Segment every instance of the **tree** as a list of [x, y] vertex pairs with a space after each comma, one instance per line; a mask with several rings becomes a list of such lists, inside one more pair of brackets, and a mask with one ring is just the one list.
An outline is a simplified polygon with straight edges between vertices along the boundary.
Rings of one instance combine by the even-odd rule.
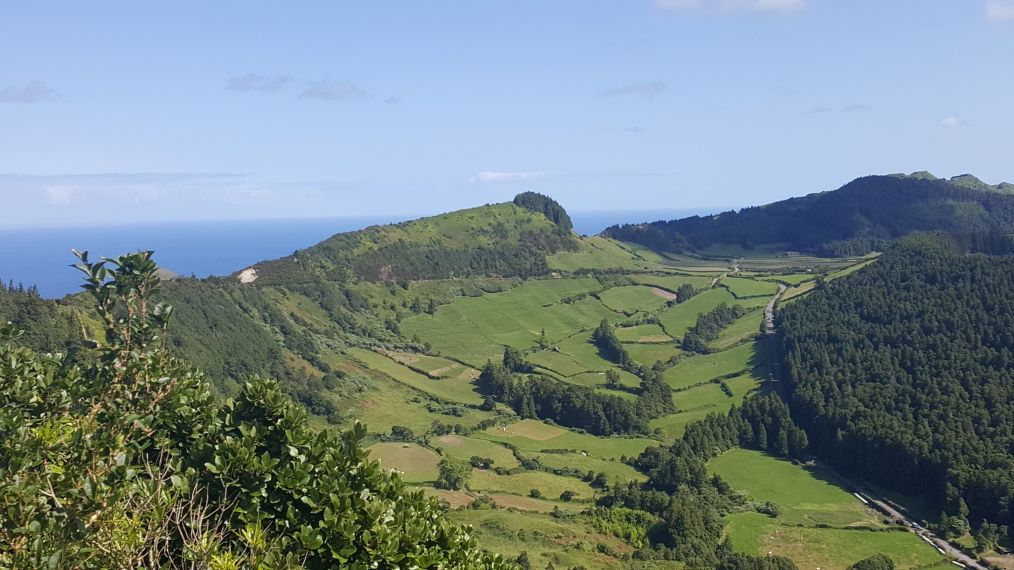
[[483, 411], [495, 411], [496, 407], [496, 403], [492, 397], [488, 396], [484, 399], [483, 404], [479, 407]]
[[560, 499], [565, 502], [569, 502], [578, 494], [574, 492], [569, 490], [563, 491], [560, 496]]
[[609, 481], [608, 475], [604, 472], [598, 472], [591, 483], [591, 487], [603, 488], [607, 488]]
[[525, 360], [524, 356], [519, 349], [509, 346], [505, 346], [504, 350], [503, 363], [504, 368], [513, 373], [526, 374], [531, 372], [535, 369], [532, 364]]
[[530, 563], [527, 551], [522, 551], [519, 555], [516, 560], [517, 565], [521, 567], [524, 570], [531, 570], [531, 563]]
[[623, 389], [625, 386], [621, 383], [620, 375], [616, 369], [609, 368], [605, 373], [606, 379], [606, 387], [610, 389], [619, 390]]
[[391, 429], [391, 434], [394, 439], [401, 441], [414, 441], [415, 438], [412, 430], [406, 427], [394, 425]]
[[542, 494], [540, 490], [538, 489], [531, 489], [530, 492], [530, 497], [538, 499], [539, 498], [541, 498]]
[[894, 570], [895, 566], [894, 562], [889, 556], [882, 554], [878, 554], [859, 561], [850, 566], [847, 570]]
[[466, 461], [450, 457], [444, 457], [438, 464], [439, 473], [435, 485], [437, 488], [449, 490], [462, 490], [466, 488], [472, 472], [472, 466]]

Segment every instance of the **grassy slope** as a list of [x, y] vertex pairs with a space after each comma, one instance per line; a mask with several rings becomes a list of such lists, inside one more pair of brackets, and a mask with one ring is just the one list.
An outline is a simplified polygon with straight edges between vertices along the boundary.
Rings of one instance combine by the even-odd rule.
[[683, 388], [721, 376], [757, 366], [764, 362], [763, 349], [757, 342], [752, 343], [745, 343], [729, 350], [711, 354], [694, 356], [683, 360], [676, 366], [666, 371], [665, 378], [673, 388]]
[[472, 380], [457, 378], [433, 378], [415, 371], [384, 356], [365, 349], [351, 348], [348, 352], [357, 359], [403, 383], [443, 399], [453, 401], [474, 404], [481, 404], [484, 398], [477, 390]]
[[751, 450], [735, 449], [709, 462], [709, 470], [718, 474], [735, 488], [747, 491], [757, 501], [775, 501], [783, 511], [776, 520], [756, 513], [733, 514], [727, 517], [728, 526], [726, 530], [736, 550], [760, 555], [769, 552], [790, 557], [801, 568], [820, 568], [826, 570], [841, 570], [859, 560], [877, 553], [889, 554], [899, 568], [929, 565], [942, 560], [935, 550], [909, 532], [877, 532], [816, 528], [814, 524], [826, 524], [837, 527], [855, 525], [883, 527], [876, 512], [867, 508], [843, 488], [842, 483], [831, 475], [815, 469], [809, 469]]

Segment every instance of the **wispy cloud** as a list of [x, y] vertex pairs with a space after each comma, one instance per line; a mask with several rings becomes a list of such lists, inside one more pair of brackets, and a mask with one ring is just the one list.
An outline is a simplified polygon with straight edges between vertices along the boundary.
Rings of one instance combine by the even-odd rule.
[[850, 113], [851, 112], [859, 112], [871, 110], [871, 107], [866, 105], [860, 104], [854, 104], [852, 105], [847, 105], [842, 108], [842, 112]]
[[11, 85], [0, 91], [0, 102], [9, 102], [32, 103], [55, 99], [57, 95], [55, 91], [47, 86], [42, 81], [33, 81], [22, 87]]
[[631, 84], [623, 86], [614, 86], [606, 89], [599, 93], [598, 97], [610, 97], [632, 95], [636, 96], [651, 97], [658, 95], [665, 91], [667, 87], [665, 83], [658, 81], [653, 82], [646, 82]]
[[645, 128], [639, 126], [636, 126], [632, 127], [624, 127], [621, 131], [628, 132], [642, 132], [646, 130]]
[[249, 73], [243, 76], [230, 78], [225, 89], [232, 91], [276, 91], [294, 79], [288, 75], [268, 76]]
[[527, 180], [546, 177], [549, 174], [545, 172], [525, 172], [515, 173], [493, 172], [481, 172], [471, 178], [471, 182], [486, 183]]
[[343, 81], [335, 81], [313, 82], [307, 89], [302, 92], [301, 97], [304, 98], [319, 99], [333, 101], [340, 101], [369, 96], [368, 94], [357, 87], [351, 81], [345, 80]]
[[1014, 20], [1014, 1], [1010, 0], [989, 0], [985, 6], [985, 15], [988, 20], [994, 20], [998, 21], [1009, 20]]
[[657, 9], [672, 10], [689, 10], [708, 13], [740, 13], [744, 12], [761, 13], [768, 13], [791, 12], [802, 10], [806, 7], [806, 0], [655, 0], [654, 5]]
[[945, 127], [950, 128], [955, 128], [963, 126], [967, 123], [956, 116], [951, 116], [942, 120], [940, 124]]
[[388, 105], [391, 105], [399, 103], [401, 101], [401, 97], [393, 96], [395, 97], [389, 97], [383, 100], [383, 104], [384, 103]]

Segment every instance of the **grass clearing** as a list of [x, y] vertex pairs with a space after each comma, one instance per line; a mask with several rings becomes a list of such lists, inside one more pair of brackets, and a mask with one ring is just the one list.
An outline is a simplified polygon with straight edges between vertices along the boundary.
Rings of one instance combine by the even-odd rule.
[[556, 501], [551, 501], [507, 494], [490, 494], [489, 497], [495, 502], [497, 506], [504, 508], [514, 508], [525, 511], [530, 511], [542, 513], [548, 513], [556, 509], [564, 511], [579, 511], [585, 509], [586, 505], [579, 503]]
[[630, 344], [624, 345], [628, 352], [635, 362], [651, 367], [655, 362], [660, 360], [664, 362], [668, 361], [671, 357], [679, 355], [683, 352], [677, 349], [673, 343], [665, 344]]
[[438, 475], [437, 464], [440, 460], [440, 456], [431, 450], [416, 444], [392, 443], [378, 443], [368, 448], [371, 459], [379, 460], [382, 468], [386, 470], [393, 469], [397, 470], [404, 481], [411, 483], [421, 483], [435, 481]]
[[803, 295], [814, 289], [815, 285], [816, 285], [814, 281], [807, 281], [796, 286], [787, 288], [780, 298], [779, 302], [784, 302]]
[[667, 309], [658, 315], [658, 319], [666, 333], [672, 338], [682, 338], [687, 331], [695, 325], [699, 314], [708, 312], [724, 302], [730, 306], [737, 303], [746, 307], [750, 304], [746, 301], [737, 301], [733, 295], [725, 288], [715, 288], [699, 294], [687, 301]]
[[743, 316], [721, 332], [718, 339], [712, 342], [708, 345], [711, 350], [716, 351], [721, 351], [732, 347], [739, 343], [752, 338], [760, 333], [760, 326], [764, 319], [764, 315], [763, 311], [753, 311]]
[[647, 285], [674, 292], [678, 290], [681, 285], [689, 284], [696, 289], [704, 289], [709, 288], [713, 277], [709, 276], [695, 275], [632, 275], [628, 277], [636, 283], [643, 285]]
[[[494, 441], [501, 441], [513, 444], [524, 452], [539, 452], [543, 449], [566, 449], [587, 452], [590, 456], [607, 459], [612, 458], [619, 459], [622, 455], [635, 456], [639, 454], [650, 445], [657, 445], [657, 441], [644, 438], [597, 437], [589, 434], [580, 434], [554, 426], [550, 426], [534, 420], [524, 420], [507, 426], [507, 431], [498, 431], [495, 427], [482, 432], [474, 433], [472, 437], [477, 437]], [[563, 432], [556, 435], [549, 435], [554, 432], [544, 431], [539, 425]], [[522, 433], [532, 435], [540, 439], [523, 435]], [[525, 427], [515, 428], [521, 424]]]
[[[605, 374], [600, 372], [587, 372], [570, 377], [566, 379], [568, 382], [580, 385], [601, 388], [605, 383]], [[635, 388], [640, 385], [640, 379], [636, 376], [624, 370], [616, 368], [620, 376], [621, 383], [628, 387]]]
[[520, 465], [511, 451], [504, 447], [488, 440], [479, 439], [457, 435], [445, 435], [430, 441], [430, 445], [441, 450], [443, 455], [465, 460], [469, 460], [472, 456], [476, 456], [493, 459], [493, 467], [504, 467], [509, 469]]
[[435, 379], [423, 374], [413, 371], [406, 366], [399, 364], [388, 358], [372, 351], [356, 348], [349, 348], [348, 353], [359, 360], [401, 382], [442, 399], [469, 404], [479, 404], [483, 403], [483, 397], [478, 391], [472, 380], [458, 378], [447, 378]]
[[598, 296], [602, 303], [609, 309], [615, 311], [620, 311], [630, 314], [637, 312], [652, 312], [666, 305], [667, 299], [654, 293], [651, 287], [643, 286], [624, 286], [622, 287], [615, 287], [602, 292]]
[[440, 489], [436, 489], [431, 487], [425, 487], [421, 488], [411, 488], [411, 490], [423, 490], [426, 495], [430, 497], [435, 497], [439, 501], [447, 501], [453, 509], [470, 505], [474, 501], [474, 497], [466, 493], [459, 491], [453, 491]]
[[429, 412], [425, 408], [427, 401], [414, 402], [415, 397], [427, 398], [415, 389], [393, 380], [384, 378], [375, 380], [378, 389], [365, 392], [358, 396], [356, 419], [365, 424], [370, 432], [389, 433], [392, 426], [397, 425], [409, 428], [419, 435], [425, 432], [431, 427], [433, 421], [449, 422], [472, 426], [487, 418], [493, 417], [492, 413], [469, 408], [465, 415], [461, 417], [443, 415]]
[[547, 257], [547, 263], [551, 269], [574, 272], [579, 269], [599, 269], [620, 268], [637, 271], [654, 271], [664, 268], [668, 261], [650, 250], [636, 245], [596, 236], [580, 238], [578, 251], [574, 252], [565, 251]]
[[564, 376], [570, 376], [583, 373], [587, 371], [588, 367], [578, 363], [574, 358], [566, 354], [552, 350], [540, 350], [526, 357], [528, 361], [536, 365]]
[[547, 499], [557, 499], [564, 491], [571, 491], [577, 494], [576, 500], [589, 500], [593, 498], [595, 492], [588, 484], [577, 478], [557, 476], [551, 473], [535, 471], [528, 471], [512, 475], [498, 475], [493, 470], [473, 469], [472, 475], [468, 485], [470, 490], [477, 492], [492, 493], [502, 493], [527, 497], [532, 489], [538, 489]]
[[773, 282], [778, 281], [794, 285], [815, 279], [818, 274], [810, 273], [804, 273], [802, 274], [770, 275], [761, 278], [762, 280], [773, 281]]
[[498, 426], [494, 426], [487, 429], [485, 433], [492, 435], [499, 435], [506, 434], [507, 437], [518, 437], [536, 441], [545, 441], [564, 434], [568, 431], [556, 426], [552, 426], [536, 420], [526, 419], [515, 423], [507, 425], [505, 429]]
[[589, 371], [604, 371], [617, 365], [604, 359], [599, 354], [598, 348], [591, 341], [592, 331], [577, 334], [561, 342], [557, 345], [560, 351], [565, 354], [570, 356], [574, 361]]
[[689, 390], [675, 393], [673, 400], [680, 412], [650, 421], [650, 428], [660, 428], [668, 439], [676, 439], [682, 436], [688, 423], [703, 420], [709, 413], [727, 413], [733, 404], [740, 405], [746, 396], [762, 387], [763, 375], [750, 373], [725, 380], [734, 395], [731, 399], [722, 392], [719, 384], [709, 384]]
[[[622, 342], [663, 342], [672, 340], [659, 325], [653, 324], [642, 324], [637, 326], [627, 327], [619, 327], [615, 329], [615, 333], [618, 339]], [[647, 337], [653, 340], [643, 340]]]
[[733, 277], [729, 277], [722, 280], [722, 284], [729, 288], [734, 295], [738, 298], [764, 296], [771, 298], [778, 290], [777, 284], [769, 282]]
[[617, 478], [621, 481], [645, 481], [646, 477], [634, 468], [619, 461], [611, 461], [596, 457], [588, 456], [583, 456], [578, 453], [568, 453], [564, 454], [554, 453], [536, 453], [530, 454], [538, 459], [541, 464], [555, 469], [569, 467], [576, 468], [583, 471], [604, 472], [609, 476], [610, 484]]
[[745, 343], [725, 351], [703, 355], [692, 356], [683, 360], [677, 365], [665, 371], [665, 379], [674, 388], [683, 388], [718, 377], [748, 369], [761, 365], [765, 361], [763, 348], [758, 341]]

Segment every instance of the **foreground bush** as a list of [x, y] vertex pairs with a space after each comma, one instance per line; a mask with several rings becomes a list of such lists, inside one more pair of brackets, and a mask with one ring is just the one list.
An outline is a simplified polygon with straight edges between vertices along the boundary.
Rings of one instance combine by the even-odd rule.
[[[500, 557], [481, 552], [464, 528], [448, 523], [421, 492], [408, 493], [398, 477], [381, 471], [358, 443], [367, 430], [360, 424], [342, 436], [309, 429], [304, 410], [284, 396], [275, 381], [252, 379], [236, 399], [217, 406], [204, 376], [166, 354], [164, 334], [172, 308], [151, 302], [160, 287], [150, 251], [92, 264], [83, 253], [80, 268], [87, 274], [85, 289], [94, 296], [106, 336], [96, 344], [97, 359], [85, 369], [67, 365], [61, 355], [40, 355], [26, 349], [0, 345], [0, 568], [97, 568], [509, 568]], [[0, 331], [7, 338], [19, 334], [9, 326]]]

